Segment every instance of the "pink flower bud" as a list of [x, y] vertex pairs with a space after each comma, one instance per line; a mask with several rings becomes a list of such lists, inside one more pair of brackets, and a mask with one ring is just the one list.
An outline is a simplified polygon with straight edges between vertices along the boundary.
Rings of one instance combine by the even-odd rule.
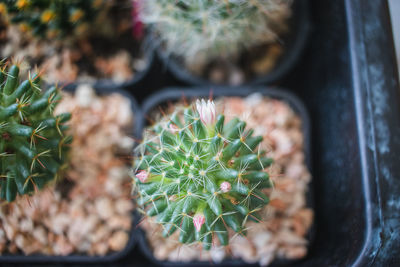
[[200, 231], [202, 226], [205, 222], [205, 218], [203, 214], [201, 213], [197, 213], [199, 214], [195, 214], [193, 218], [193, 222], [196, 230], [198, 232]]
[[199, 114], [200, 118], [204, 125], [208, 126], [212, 126], [215, 123], [216, 117], [215, 105], [213, 101], [208, 100], [207, 103], [203, 98], [201, 101], [199, 100], [196, 101], [196, 108]]
[[230, 191], [231, 189], [231, 185], [230, 183], [225, 181], [226, 182], [224, 182], [220, 184], [220, 188], [223, 193], [226, 193]]
[[170, 125], [169, 123], [169, 131], [174, 134], [177, 132], [179, 132], [179, 128], [175, 125], [171, 123]]
[[142, 183], [145, 183], [146, 182], [148, 178], [148, 173], [144, 170], [142, 170], [140, 171], [136, 174], [136, 176]]

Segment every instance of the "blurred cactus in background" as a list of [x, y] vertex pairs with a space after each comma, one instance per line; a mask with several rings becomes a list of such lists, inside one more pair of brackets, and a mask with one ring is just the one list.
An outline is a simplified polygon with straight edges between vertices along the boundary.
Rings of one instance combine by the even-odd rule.
[[140, 14], [141, 20], [151, 28], [160, 40], [167, 53], [183, 57], [186, 62], [191, 63], [199, 59], [203, 61], [218, 57], [231, 57], [239, 53], [243, 49], [266, 43], [275, 42], [278, 38], [279, 29], [285, 28], [285, 21], [290, 15], [290, 6], [291, 0], [206, 0], [202, 1], [192, 0], [132, 0], [140, 2], [141, 9]]
[[47, 38], [64, 38], [70, 36], [77, 36], [85, 34], [89, 28], [91, 23], [95, 21], [99, 15], [106, 7], [109, 1], [105, 0], [0, 0], [0, 15], [7, 16], [12, 24], [18, 24], [22, 31], [29, 32], [36, 37]]
[[225, 124], [223, 115], [217, 115], [214, 103], [210, 101], [198, 100], [195, 106], [179, 107], [170, 116], [164, 118], [149, 129], [146, 133], [142, 144], [137, 148], [139, 156], [135, 161], [136, 173], [134, 180], [134, 192], [137, 196], [137, 200], [143, 211], [149, 216], [157, 216], [156, 221], [163, 225], [165, 237], [172, 235], [178, 228], [180, 232], [179, 239], [181, 243], [200, 242], [206, 250], [211, 248], [214, 236], [218, 237], [219, 243], [224, 246], [229, 244], [228, 228], [241, 235], [246, 233], [245, 224], [248, 219], [259, 221], [258, 211], [269, 202], [269, 198], [261, 190], [272, 186], [269, 176], [265, 170], [272, 162], [259, 147], [262, 137], [253, 135], [253, 129], [245, 129], [246, 123], [235, 118]]
[[40, 84], [40, 75], [29, 75], [29, 79], [19, 83], [19, 73], [20, 69], [18, 64], [10, 66], [2, 61], [0, 68], [0, 192], [0, 199], [5, 199], [10, 202], [14, 200], [17, 194], [24, 195], [42, 188], [50, 181], [55, 180], [63, 166], [67, 150], [72, 138], [64, 133], [67, 127], [64, 123], [69, 120], [70, 114], [53, 115], [53, 111], [61, 97], [59, 91], [56, 87], [52, 87], [46, 91], [42, 91]]

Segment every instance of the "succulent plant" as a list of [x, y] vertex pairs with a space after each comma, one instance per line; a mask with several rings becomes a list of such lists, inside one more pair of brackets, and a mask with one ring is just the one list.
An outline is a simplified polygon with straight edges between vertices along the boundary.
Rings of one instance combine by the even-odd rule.
[[269, 202], [269, 197], [261, 190], [273, 186], [265, 169], [272, 163], [272, 159], [265, 156], [265, 151], [259, 150], [262, 136], [253, 136], [253, 129], [245, 129], [246, 123], [236, 118], [225, 123], [223, 114], [216, 116], [215, 104], [211, 101], [197, 100], [196, 106], [178, 107], [170, 116], [163, 119], [151, 127], [145, 135], [143, 142], [137, 149], [138, 155], [135, 161], [134, 193], [143, 212], [149, 216], [157, 216], [156, 222], [162, 225], [164, 237], [168, 237], [179, 229], [179, 242], [184, 243], [200, 242], [206, 250], [211, 248], [213, 241], [213, 236], [217, 236], [221, 245], [228, 245], [229, 241], [228, 228], [241, 235], [246, 233], [245, 224], [248, 219], [259, 221], [260, 217], [258, 211]]
[[200, 58], [204, 61], [204, 58], [210, 59], [223, 56], [230, 57], [237, 54], [243, 49], [266, 43], [275, 42], [277, 38], [277, 31], [282, 25], [290, 14], [290, 6], [291, 0], [227, 0], [223, 1], [207, 0], [202, 1], [186, 0], [133, 0], [141, 3], [141, 20], [152, 28], [159, 38], [164, 48], [167, 53], [182, 56], [188, 62], [194, 62]]
[[0, 71], [0, 183], [0, 199], [4, 199], [10, 202], [14, 200], [18, 194], [22, 195], [31, 193], [35, 190], [43, 188], [49, 182], [55, 179], [62, 168], [68, 145], [73, 139], [65, 134], [67, 127], [64, 123], [69, 120], [70, 114], [53, 115], [53, 111], [61, 97], [57, 87], [52, 87], [43, 93], [40, 87], [40, 75], [30, 75], [29, 79], [19, 83], [19, 69], [18, 65], [7, 66], [7, 64], [2, 64]]
[[35, 36], [45, 38], [62, 38], [67, 36], [83, 34], [88, 28], [88, 24], [93, 23], [99, 14], [101, 9], [105, 7], [107, 2], [106, 0], [0, 0], [0, 13], [7, 13], [11, 23], [18, 24], [23, 31], [29, 31]]

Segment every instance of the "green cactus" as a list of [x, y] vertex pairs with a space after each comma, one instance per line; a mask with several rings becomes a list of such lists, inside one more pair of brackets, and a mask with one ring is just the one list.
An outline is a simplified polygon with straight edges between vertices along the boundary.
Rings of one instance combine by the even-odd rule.
[[101, 10], [106, 4], [107, 0], [0, 0], [0, 13], [7, 13], [11, 23], [18, 24], [22, 30], [31, 32], [34, 36], [44, 38], [62, 38], [73, 35], [81, 35], [86, 32], [89, 24], [95, 21]]
[[40, 87], [40, 75], [33, 75], [28, 79], [19, 83], [19, 68], [16, 64], [9, 67], [5, 64], [1, 64], [0, 73], [0, 169], [0, 199], [4, 199], [10, 202], [15, 200], [17, 194], [23, 195], [31, 193], [35, 190], [43, 188], [48, 182], [53, 180], [57, 177], [65, 159], [67, 150], [72, 138], [64, 133], [67, 127], [64, 123], [69, 120], [70, 114], [53, 115], [53, 111], [61, 97], [57, 87], [52, 87], [43, 93]]
[[261, 217], [256, 213], [270, 200], [261, 190], [273, 186], [265, 169], [273, 162], [270, 158], [265, 157], [265, 151], [259, 150], [259, 145], [262, 140], [262, 136], [253, 136], [253, 129], [245, 130], [246, 123], [235, 118], [224, 124], [224, 114], [216, 117], [214, 103], [197, 100], [195, 109], [191, 107], [179, 108], [169, 117], [152, 126], [150, 136], [145, 136], [143, 143], [137, 148], [139, 155], [135, 161], [134, 193], [141, 208], [148, 216], [157, 216], [156, 221], [163, 226], [164, 230], [163, 234], [166, 238], [180, 228], [179, 241], [183, 243], [200, 242], [206, 250], [211, 249], [213, 236], [217, 236], [221, 245], [228, 245], [229, 241], [227, 227], [242, 235], [246, 233], [244, 226], [248, 219], [259, 221]]
[[220, 57], [231, 57], [238, 54], [244, 49], [267, 43], [276, 42], [278, 32], [290, 14], [290, 6], [291, 0], [222, 0], [218, 1], [212, 0], [197, 1], [193, 0], [134, 0], [140, 2], [141, 6], [140, 19], [153, 30], [162, 43], [166, 53], [184, 57], [183, 58], [189, 63], [205, 58], [209, 60]]

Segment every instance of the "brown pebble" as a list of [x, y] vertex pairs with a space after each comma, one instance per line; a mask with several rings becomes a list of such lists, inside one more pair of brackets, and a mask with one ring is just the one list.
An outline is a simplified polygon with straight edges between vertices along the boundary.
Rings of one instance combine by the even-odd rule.
[[287, 206], [284, 201], [280, 200], [282, 199], [275, 198], [270, 201], [269, 205], [277, 209], [277, 210], [284, 211]]
[[129, 217], [125, 216], [123, 216], [115, 215], [109, 219], [108, 224], [109, 227], [114, 230], [129, 230], [131, 226], [131, 220]]
[[129, 237], [129, 235], [124, 231], [118, 231], [114, 233], [109, 240], [108, 243], [111, 249], [115, 251], [119, 251], [123, 249], [126, 245], [128, 241]]
[[65, 256], [72, 253], [74, 249], [74, 248], [63, 235], [58, 235], [57, 237], [56, 235], [56, 240], [54, 248], [54, 250], [57, 254]]
[[93, 249], [95, 254], [100, 255], [105, 255], [107, 252], [109, 248], [107, 242], [103, 241], [104, 242], [99, 242], [94, 245]]
[[299, 259], [305, 257], [307, 253], [307, 251], [306, 247], [302, 246], [296, 246], [294, 247], [289, 247], [284, 250], [285, 256], [289, 259]]

